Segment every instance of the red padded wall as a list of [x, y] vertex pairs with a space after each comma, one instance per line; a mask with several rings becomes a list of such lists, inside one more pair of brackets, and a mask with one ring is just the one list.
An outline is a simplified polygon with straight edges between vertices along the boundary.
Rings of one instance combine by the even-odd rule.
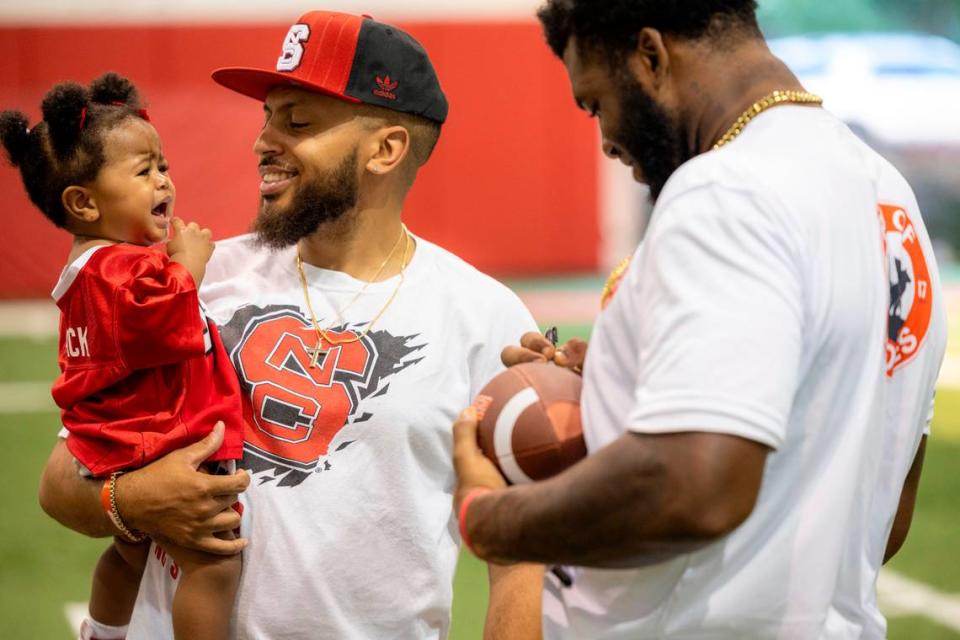
[[[528, 274], [596, 269], [598, 251], [596, 134], [590, 121], [574, 109], [562, 65], [550, 54], [535, 23], [426, 23], [405, 25], [429, 50], [451, 104], [451, 114], [434, 156], [422, 172], [406, 206], [405, 219], [415, 232], [448, 248], [484, 270], [498, 274]], [[115, 70], [134, 79], [149, 103], [150, 115], [161, 135], [178, 189], [178, 214], [210, 226], [220, 239], [246, 230], [255, 211], [258, 179], [251, 145], [263, 119], [260, 104], [216, 86], [208, 77], [214, 67], [234, 65], [272, 66], [287, 26], [171, 26], [0, 28], [0, 108], [19, 108], [38, 118], [41, 97], [54, 82], [72, 78], [85, 83], [104, 71]], [[0, 192], [5, 202], [6, 240], [0, 256], [0, 298], [47, 295], [61, 270], [69, 243], [68, 234], [51, 226], [28, 202], [14, 168], [0, 166]]]

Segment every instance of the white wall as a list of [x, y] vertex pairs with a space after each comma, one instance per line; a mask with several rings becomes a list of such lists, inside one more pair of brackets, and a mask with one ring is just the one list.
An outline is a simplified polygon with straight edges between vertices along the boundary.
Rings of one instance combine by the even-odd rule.
[[0, 0], [0, 24], [51, 24], [152, 22], [157, 23], [210, 22], [288, 22], [309, 10], [320, 9], [370, 14], [379, 19], [427, 20], [532, 19], [543, 0], [292, 0], [281, 2], [274, 0]]

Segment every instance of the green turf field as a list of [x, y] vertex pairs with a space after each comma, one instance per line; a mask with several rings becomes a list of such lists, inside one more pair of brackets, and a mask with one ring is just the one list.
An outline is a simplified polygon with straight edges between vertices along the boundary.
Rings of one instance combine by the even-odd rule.
[[[5, 516], [0, 521], [0, 618], [3, 622], [1, 637], [9, 638], [66, 640], [71, 637], [64, 613], [64, 603], [86, 599], [91, 568], [104, 545], [103, 541], [89, 540], [65, 530], [45, 516], [37, 506], [36, 491], [40, 469], [59, 429], [56, 412], [0, 413], [0, 431], [4, 436], [4, 445], [0, 450], [0, 467], [3, 471], [0, 496]], [[960, 391], [940, 390], [933, 438], [930, 442], [913, 528], [905, 547], [890, 565], [899, 573], [948, 594], [960, 594], [960, 553], [958, 549], [958, 496], [960, 492], [960, 476], [955, 465], [960, 456]], [[487, 592], [486, 571], [482, 563], [464, 555], [456, 575], [452, 640], [480, 639]], [[51, 381], [56, 373], [54, 340], [0, 339], [0, 382]], [[891, 618], [889, 637], [895, 640], [960, 639], [960, 635], [921, 615]], [[561, 327], [561, 338], [586, 334], [587, 327]]]

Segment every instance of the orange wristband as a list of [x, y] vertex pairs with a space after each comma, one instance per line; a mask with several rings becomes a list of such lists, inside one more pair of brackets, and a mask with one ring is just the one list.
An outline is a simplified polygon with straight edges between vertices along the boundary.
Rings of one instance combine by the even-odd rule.
[[491, 489], [486, 487], [475, 487], [468, 492], [461, 504], [458, 516], [461, 538], [465, 545], [475, 556], [480, 557], [472, 544], [468, 534], [466, 521], [469, 507], [473, 500], [477, 497], [491, 492]]
[[103, 483], [100, 495], [101, 504], [107, 515], [112, 517], [111, 490], [111, 481], [108, 477]]

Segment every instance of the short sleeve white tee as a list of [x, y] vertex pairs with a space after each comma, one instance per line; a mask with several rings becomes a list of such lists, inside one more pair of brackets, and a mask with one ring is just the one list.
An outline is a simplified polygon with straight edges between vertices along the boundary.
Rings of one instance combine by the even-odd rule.
[[[245, 495], [242, 534], [251, 541], [243, 553], [243, 570], [232, 637], [248, 640], [388, 638], [433, 639], [447, 637], [459, 537], [452, 507], [452, 422], [500, 368], [500, 350], [537, 325], [512, 291], [437, 246], [417, 237], [416, 250], [395, 298], [369, 332], [364, 331], [398, 285], [399, 276], [371, 285], [351, 304], [362, 283], [344, 274], [304, 265], [318, 322], [336, 346], [324, 342], [313, 364], [317, 337], [306, 310], [293, 248], [277, 252], [257, 248], [249, 235], [219, 242], [200, 294], [216, 323], [241, 382], [245, 405], [245, 450], [242, 464], [253, 476]], [[173, 639], [169, 613], [178, 568], [155, 547], [142, 584], [129, 636], [131, 640]]]
[[699, 431], [736, 435], [770, 447], [757, 506], [747, 521], [727, 537], [702, 549], [637, 571], [572, 569], [573, 587], [564, 588], [548, 577], [544, 598], [546, 638], [881, 638], [886, 624], [876, 605], [875, 583], [903, 483], [930, 417], [930, 402], [945, 348], [946, 322], [937, 268], [915, 198], [903, 178], [826, 110], [785, 105], [759, 115], [731, 145], [688, 161], [668, 182], [655, 208], [646, 240], [638, 249], [610, 305], [599, 317], [590, 345], [581, 406], [588, 449], [594, 452], [628, 431], [646, 434]]

